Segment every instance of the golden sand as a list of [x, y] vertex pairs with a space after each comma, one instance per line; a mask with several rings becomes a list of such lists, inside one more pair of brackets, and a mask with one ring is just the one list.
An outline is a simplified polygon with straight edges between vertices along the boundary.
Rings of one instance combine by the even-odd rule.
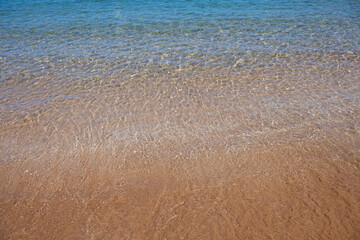
[[[44, 105], [41, 110], [25, 113], [21, 110], [0, 115], [0, 239], [360, 239], [360, 173], [359, 90], [358, 69], [350, 66], [340, 71], [334, 68], [315, 69], [290, 67], [281, 69], [275, 66], [256, 70], [243, 71], [234, 75], [219, 71], [193, 73], [192, 69], [179, 73], [147, 75], [87, 83], [81, 86], [56, 87], [66, 94], [74, 94], [73, 98], [63, 97]], [[41, 82], [33, 88], [46, 89], [48, 81]]]
[[[276, 144], [269, 146], [259, 146], [235, 154], [218, 151], [201, 151], [191, 158], [189, 153], [180, 156], [169, 153], [168, 157], [173, 159], [172, 164], [160, 164], [152, 158], [159, 153], [168, 150], [172, 145], [131, 153], [118, 149], [118, 153], [129, 154], [124, 160], [112, 154], [96, 152], [64, 157], [58, 154], [56, 162], [43, 161], [36, 164], [25, 161], [1, 164], [1, 216], [0, 232], [3, 239], [358, 239], [360, 235], [360, 188], [359, 158], [347, 150], [357, 148], [359, 142], [349, 143], [338, 151], [343, 151], [339, 157], [327, 153], [333, 151], [332, 139], [327, 139], [326, 144], [322, 140], [288, 144]], [[143, 161], [146, 155], [149, 161]]]

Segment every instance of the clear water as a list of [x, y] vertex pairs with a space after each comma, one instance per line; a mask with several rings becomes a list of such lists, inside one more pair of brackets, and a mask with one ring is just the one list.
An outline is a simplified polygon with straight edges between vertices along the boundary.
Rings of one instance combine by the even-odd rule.
[[[360, 25], [359, 14], [360, 6], [358, 1], [264, 1], [0, 1], [0, 79], [0, 121], [2, 125], [19, 118], [36, 115], [41, 118], [41, 113], [55, 107], [59, 114], [65, 114], [76, 105], [83, 110], [87, 106], [98, 110], [97, 120], [107, 121], [122, 117], [132, 111], [130, 101], [137, 107], [137, 102], [169, 103], [171, 94], [176, 94], [176, 89], [167, 88], [166, 84], [185, 85], [187, 80], [193, 83], [194, 91], [201, 91], [210, 87], [215, 88], [211, 95], [199, 94], [215, 101], [214, 105], [227, 103], [215, 102], [219, 93], [228, 98], [229, 106], [223, 106], [234, 113], [244, 106], [232, 106], [239, 98], [236, 94], [248, 91], [249, 83], [255, 88], [267, 83], [276, 85], [275, 81], [280, 81], [276, 87], [282, 88], [281, 84], [288, 84], [300, 91], [304, 85], [322, 84], [334, 92], [332, 98], [339, 97], [348, 99], [352, 104], [352, 110], [358, 110]], [[268, 105], [284, 105], [293, 98], [289, 95], [287, 100], [274, 99], [274, 92], [263, 93]], [[182, 107], [176, 105], [161, 110], [165, 116], [171, 115], [171, 108]], [[335, 83], [352, 84], [350, 91]], [[75, 123], [83, 113], [75, 113], [71, 115]], [[316, 97], [326, 97], [324, 93], [316, 93]], [[249, 79], [249, 73], [260, 74]], [[53, 125], [61, 124], [55, 118]], [[320, 111], [331, 111], [325, 107]], [[216, 81], [223, 82], [216, 87]], [[115, 103], [121, 99], [124, 104]], [[166, 93], [161, 94], [161, 86]], [[301, 100], [307, 102], [309, 96]]]
[[[356, 0], [293, 0], [281, 1], [259, 0], [204, 0], [192, 1], [150, 0], [146, 1], [94, 0], [0, 0], [0, 161], [3, 178], [0, 196], [5, 199], [15, 196], [32, 196], [27, 190], [33, 182], [17, 185], [17, 177], [27, 171], [41, 173], [49, 178], [81, 163], [84, 155], [96, 156], [87, 161], [87, 165], [97, 169], [107, 166], [119, 171], [118, 175], [163, 166], [172, 166], [169, 175], [163, 175], [163, 179], [169, 179], [171, 174], [206, 181], [211, 174], [211, 181], [224, 181], [232, 177], [240, 166], [245, 166], [246, 159], [252, 159], [247, 171], [251, 176], [252, 171], [275, 172], [264, 163], [271, 161], [264, 156], [254, 160], [252, 156], [260, 156], [257, 148], [265, 148], [277, 156], [278, 162], [290, 166], [299, 163], [290, 157], [296, 153], [297, 159], [306, 159], [310, 155], [317, 160], [304, 172], [311, 172], [325, 162], [324, 157], [340, 159], [337, 166], [341, 169], [349, 163], [353, 170], [359, 165], [360, 120], [360, 2]], [[297, 149], [284, 154], [278, 149], [285, 145]], [[354, 193], [359, 183], [358, 178], [349, 189]], [[219, 161], [221, 153], [228, 156], [229, 162]], [[57, 191], [55, 187], [39, 195], [44, 196]], [[75, 192], [88, 187], [84, 182]], [[324, 171], [319, 175], [328, 176], [329, 172]], [[80, 170], [79, 176], [89, 174]], [[324, 186], [323, 195], [329, 194]], [[339, 238], [336, 234], [328, 238]]]

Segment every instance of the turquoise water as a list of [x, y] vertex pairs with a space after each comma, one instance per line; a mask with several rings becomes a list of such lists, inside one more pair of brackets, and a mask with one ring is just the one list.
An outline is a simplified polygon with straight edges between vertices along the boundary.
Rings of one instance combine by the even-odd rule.
[[1, 0], [0, 5], [0, 118], [2, 133], [2, 148], [11, 155], [25, 150], [25, 146], [37, 146], [41, 150], [67, 143], [71, 149], [76, 141], [82, 146], [113, 146], [122, 141], [137, 142], [155, 134], [159, 139], [176, 139], [181, 142], [201, 136], [203, 143], [211, 145], [214, 132], [228, 136], [224, 141], [229, 147], [244, 145], [258, 138], [258, 134], [273, 135], [275, 130], [298, 129], [313, 123], [323, 126], [357, 129], [359, 125], [360, 21], [360, 2], [348, 0], [310, 1], [301, 0], [279, 1], [256, 0], [242, 1], [167, 1], [163, 0], [143, 1], [11, 1]]
[[333, 53], [340, 54], [350, 52], [358, 53], [360, 32], [360, 3], [356, 1], [229, 1], [18, 1], [4, 1], [0, 2], [1, 79], [3, 83], [14, 75], [14, 70], [18, 73], [30, 72], [35, 74], [62, 71], [74, 77], [94, 76], [93, 69], [102, 69], [107, 73], [119, 71], [125, 67], [157, 66], [168, 65], [174, 68], [186, 65], [199, 65], [199, 67], [243, 67], [235, 64], [240, 59], [252, 59], [262, 55], [258, 60], [271, 64], [273, 60], [262, 59], [267, 57], [271, 58], [274, 54]]
[[79, 0], [0, 0], [0, 239], [360, 239], [360, 0]]

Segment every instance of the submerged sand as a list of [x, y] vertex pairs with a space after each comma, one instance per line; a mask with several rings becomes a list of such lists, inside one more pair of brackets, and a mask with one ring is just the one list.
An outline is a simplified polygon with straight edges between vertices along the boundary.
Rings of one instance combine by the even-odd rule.
[[[48, 102], [39, 110], [35, 109], [25, 114], [23, 109], [1, 115], [0, 134], [0, 239], [360, 239], [360, 175], [359, 88], [358, 69], [349, 64], [340, 71], [325, 64], [325, 68], [285, 67], [272, 66], [229, 74], [218, 70], [193, 73], [193, 69], [170, 73], [161, 73], [110, 79], [106, 81], [59, 87], [58, 99]], [[39, 89], [46, 89], [48, 81], [40, 82]], [[75, 92], [73, 98], [65, 96]]]
[[[156, 148], [137, 151], [133, 150], [118, 149], [112, 153], [90, 152], [64, 158], [61, 154], [53, 157], [57, 160], [53, 162], [44, 160], [35, 164], [25, 160], [1, 165], [1, 239], [358, 239], [360, 235], [360, 188], [359, 155], [348, 149], [357, 149], [360, 141], [345, 141], [343, 146], [336, 146], [337, 137], [329, 135], [327, 139], [305, 140], [300, 143], [260, 145], [237, 153], [223, 152], [222, 148], [198, 151], [195, 156], [190, 152], [179, 155], [168, 150], [177, 146], [175, 142]], [[154, 158], [164, 151], [168, 152], [168, 159], [172, 159], [171, 163]], [[332, 154], [336, 148], [339, 154]]]

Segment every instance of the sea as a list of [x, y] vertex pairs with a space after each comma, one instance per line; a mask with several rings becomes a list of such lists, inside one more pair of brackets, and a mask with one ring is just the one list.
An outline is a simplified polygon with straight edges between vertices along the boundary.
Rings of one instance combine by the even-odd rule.
[[1, 205], [0, 238], [13, 239], [306, 239], [312, 238], [353, 239], [360, 237], [360, 0], [68, 0], [0, 0], [0, 201]]

